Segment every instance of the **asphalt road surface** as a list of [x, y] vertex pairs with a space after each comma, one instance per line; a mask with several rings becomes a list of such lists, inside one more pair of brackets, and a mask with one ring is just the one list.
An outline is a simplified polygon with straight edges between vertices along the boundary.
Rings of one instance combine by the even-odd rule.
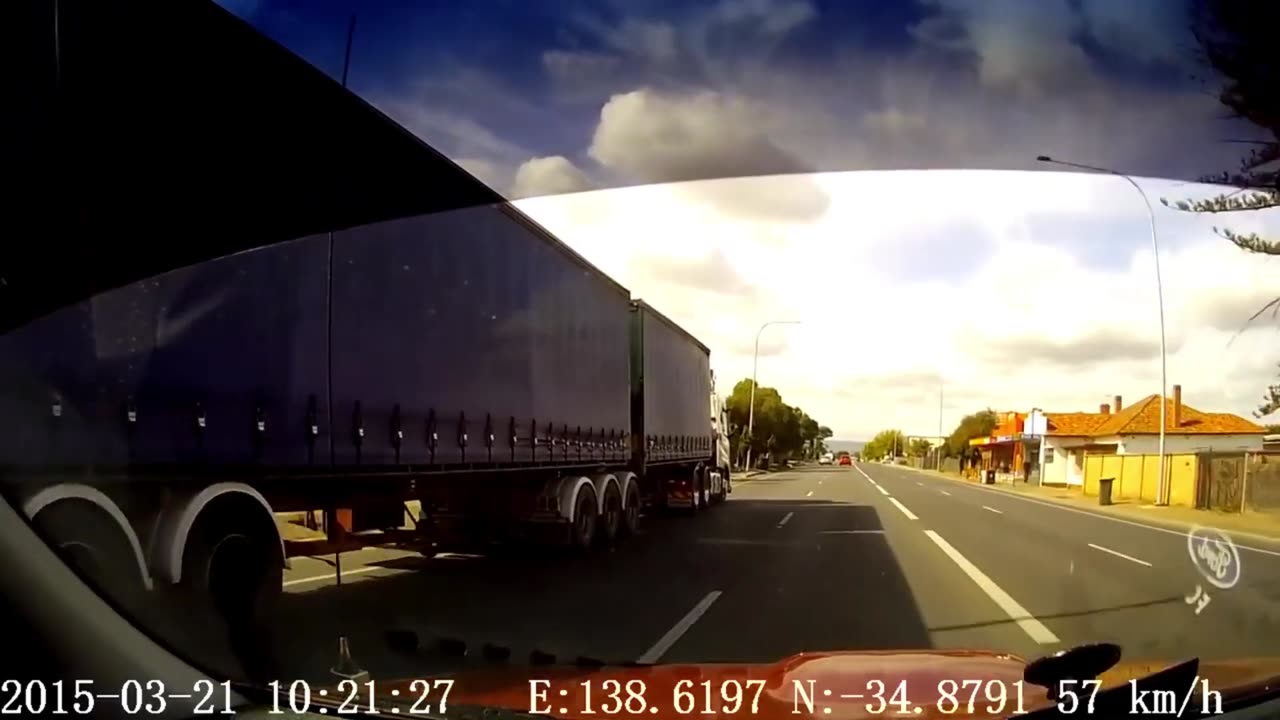
[[[768, 662], [801, 651], [913, 648], [994, 649], [1032, 658], [1080, 643], [1106, 641], [1122, 644], [1126, 658], [1239, 657], [1273, 655], [1280, 632], [1280, 546], [1240, 540], [1241, 580], [1229, 590], [1216, 589], [1200, 577], [1188, 553], [1186, 533], [1122, 520], [893, 466], [863, 464], [853, 467], [804, 468], [738, 483], [730, 500], [698, 517], [646, 517], [645, 534], [612, 551], [581, 558], [537, 556], [424, 558], [395, 551], [370, 549], [344, 555], [340, 587], [331, 561], [300, 557], [286, 574], [284, 600], [275, 640], [286, 675], [323, 681], [336, 660], [337, 636], [348, 637], [355, 662], [377, 678], [399, 677], [480, 662], [485, 642], [510, 649], [511, 662], [524, 663], [533, 649], [552, 654], [563, 663], [584, 656], [612, 662]], [[419, 649], [390, 649], [387, 632], [409, 630], [419, 639]], [[1211, 598], [1199, 611], [1187, 601], [1199, 585]], [[456, 643], [466, 643], [467, 657], [458, 660]]]

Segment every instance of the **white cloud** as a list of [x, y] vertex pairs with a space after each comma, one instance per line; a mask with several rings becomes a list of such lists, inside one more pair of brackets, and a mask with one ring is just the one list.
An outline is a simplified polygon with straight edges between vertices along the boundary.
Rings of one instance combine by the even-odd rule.
[[[846, 438], [864, 438], [889, 425], [920, 434], [937, 432], [939, 380], [945, 383], [944, 425], [948, 432], [961, 415], [989, 405], [998, 409], [1086, 410], [1116, 394], [1135, 400], [1159, 389], [1159, 338], [1154, 274], [1145, 210], [1137, 197], [1107, 177], [1070, 174], [930, 171], [841, 173], [647, 186], [521, 201], [519, 206], [616, 279], [689, 329], [711, 347], [717, 376], [734, 380], [750, 376], [752, 341], [762, 321], [801, 318], [804, 325], [772, 327], [763, 334], [759, 377]], [[1273, 376], [1278, 347], [1275, 323], [1262, 323], [1235, 338], [1232, 316], [1269, 297], [1275, 260], [1246, 254], [1211, 234], [1210, 225], [1226, 223], [1280, 233], [1280, 214], [1207, 218], [1158, 207], [1171, 384], [1181, 383], [1188, 403], [1204, 410], [1250, 414], [1263, 385]], [[711, 185], [719, 195], [784, 193], [794, 183], [816, 184], [832, 201], [827, 213], [802, 220], [761, 222], [698, 199]], [[1150, 195], [1182, 197], [1197, 188], [1143, 180]], [[1055, 217], [1054, 232], [1042, 234], [1030, 217]], [[955, 261], [929, 264], [939, 256]]]
[[592, 185], [588, 177], [568, 159], [561, 156], [552, 156], [527, 160], [516, 170], [511, 192], [512, 198], [524, 198], [542, 195], [575, 193], [590, 189]]

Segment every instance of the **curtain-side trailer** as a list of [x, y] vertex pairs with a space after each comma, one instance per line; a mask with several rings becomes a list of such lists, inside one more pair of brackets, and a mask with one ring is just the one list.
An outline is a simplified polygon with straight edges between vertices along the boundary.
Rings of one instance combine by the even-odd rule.
[[[32, 62], [60, 69], [26, 121], [34, 130], [16, 168], [31, 175], [14, 210], [21, 249], [8, 248], [0, 314], [0, 483], [44, 535], [119, 603], [148, 609], [157, 595], [178, 594], [182, 613], [205, 613], [243, 640], [262, 628], [279, 594], [289, 555], [326, 553], [371, 543], [408, 543], [429, 552], [449, 544], [546, 537], [585, 549], [636, 530], [643, 508], [677, 505], [700, 509], [728, 491], [722, 426], [706, 413], [710, 389], [707, 349], [453, 164], [368, 105], [211, 3], [131, 2], [58, 4], [58, 42], [44, 32], [54, 21], [34, 12]], [[325, 511], [327, 536], [304, 544], [281, 537], [279, 513]], [[226, 195], [219, 170], [245, 176], [244, 197]], [[111, 183], [101, 172], [128, 165], [145, 181]], [[86, 127], [101, 121], [118, 142], [87, 142]], [[188, 126], [167, 124], [177, 102]], [[59, 213], [36, 210], [40, 197], [59, 205]], [[222, 37], [220, 45], [173, 40]], [[183, 632], [201, 624], [184, 617]]]

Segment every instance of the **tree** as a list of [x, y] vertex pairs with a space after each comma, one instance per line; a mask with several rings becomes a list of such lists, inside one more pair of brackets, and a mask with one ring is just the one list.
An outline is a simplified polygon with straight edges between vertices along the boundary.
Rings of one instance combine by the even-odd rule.
[[933, 450], [933, 445], [929, 440], [921, 438], [916, 438], [911, 440], [908, 444], [907, 454], [911, 457], [923, 457], [929, 454]]
[[997, 414], [992, 409], [987, 409], [964, 416], [946, 441], [947, 455], [951, 457], [961, 457], [968, 451], [969, 441], [975, 438], [989, 436], [998, 424]]
[[906, 449], [906, 442], [903, 433], [899, 430], [882, 430], [875, 435], [873, 439], [864, 445], [861, 451], [862, 458], [872, 461], [904, 453]]
[[[745, 460], [746, 451], [749, 447], [753, 458], [768, 456], [774, 459], [784, 460], [794, 456], [807, 457], [816, 454], [822, 440], [831, 436], [831, 431], [807, 415], [802, 409], [786, 404], [776, 389], [763, 386], [756, 386], [754, 398], [754, 418], [750, 418], [752, 380], [744, 379], [735, 385], [727, 401], [732, 431], [730, 435], [731, 453], [740, 466]], [[746, 433], [749, 420], [753, 422], [749, 439]]]
[[[1236, 170], [1202, 177], [1200, 181], [1235, 187], [1208, 199], [1171, 201], [1160, 199], [1165, 206], [1187, 212], [1220, 214], [1244, 212], [1280, 207], [1280, 172], [1277, 168], [1280, 152], [1280, 56], [1275, 50], [1274, 29], [1280, 25], [1280, 5], [1270, 0], [1204, 0], [1196, 4], [1192, 20], [1192, 32], [1200, 50], [1200, 61], [1218, 76], [1217, 98], [1234, 117], [1246, 120], [1261, 132], [1256, 137], [1235, 141], [1252, 147], [1243, 155]], [[1242, 233], [1214, 226], [1213, 231], [1245, 252], [1274, 256], [1280, 255], [1280, 240], [1263, 237], [1254, 232]], [[1280, 383], [1268, 387], [1254, 416], [1263, 417], [1280, 410]], [[1280, 297], [1275, 297], [1252, 315], [1244, 325], [1251, 323], [1270, 310], [1273, 320], [1280, 309]]]

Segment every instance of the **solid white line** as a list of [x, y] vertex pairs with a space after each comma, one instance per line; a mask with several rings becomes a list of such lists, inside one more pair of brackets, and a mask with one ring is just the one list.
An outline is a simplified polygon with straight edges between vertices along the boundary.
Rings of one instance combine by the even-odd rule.
[[1144, 566], [1152, 567], [1151, 563], [1133, 557], [1108, 548], [1091, 543], [1088, 543], [1088, 546], [1097, 550], [1102, 551]]
[[1003, 512], [997, 509], [987, 506], [983, 505], [982, 508], [991, 512], [998, 514], [1003, 514]]
[[815, 491], [811, 490], [807, 492], [806, 497], [812, 497]]
[[940, 490], [941, 493], [946, 496], [950, 496], [951, 495], [948, 491], [942, 490]]
[[867, 480], [873, 485], [877, 485], [878, 486], [875, 480], [871, 478], [868, 474], [859, 467], [858, 466], [854, 466], [857, 471]]
[[716, 590], [709, 593], [649, 649], [636, 660], [637, 663], [646, 664], [656, 663], [696, 622], [722, 594], [721, 590]]
[[793, 516], [794, 514], [793, 512], [789, 512], [778, 522], [777, 527], [781, 528], [787, 524]]
[[888, 496], [891, 494], [882, 486], [876, 485], [876, 489], [880, 491], [883, 495]]
[[[281, 586], [286, 587], [301, 584], [335, 579], [335, 573], [308, 577], [284, 581]], [[367, 566], [349, 570], [345, 570], [341, 573], [343, 577], [371, 572], [379, 570], [389, 570], [391, 569], [375, 566]]]
[[[1190, 530], [1182, 531], [1153, 525], [1068, 506], [1061, 504], [1024, 496], [1014, 491], [1001, 490], [964, 483], [973, 490], [994, 493], [1043, 506], [1146, 529], [1185, 538]], [[1233, 539], [1233, 543], [1238, 550], [1247, 550], [1262, 554], [1280, 557], [1280, 551], [1272, 550], [1241, 544]], [[941, 478], [956, 483], [961, 483], [964, 481]], [[1224, 532], [1230, 536], [1230, 532], [1224, 530]]]
[[988, 577], [937, 533], [926, 529], [925, 533], [951, 559], [1033, 640], [1040, 644], [1050, 644], [1059, 642], [1059, 638]]
[[896, 498], [890, 497], [889, 500], [892, 503], [911, 520], [918, 520], [918, 517], [912, 512]]

